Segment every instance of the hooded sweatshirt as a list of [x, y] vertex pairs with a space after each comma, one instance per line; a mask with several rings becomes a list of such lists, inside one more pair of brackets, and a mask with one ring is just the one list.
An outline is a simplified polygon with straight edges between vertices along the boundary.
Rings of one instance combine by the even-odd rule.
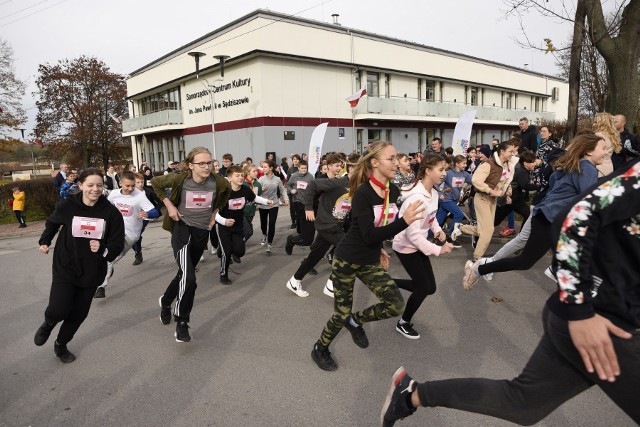
[[[99, 286], [104, 280], [107, 270], [107, 262], [111, 262], [122, 252], [125, 242], [125, 229], [122, 214], [104, 196], [100, 197], [94, 206], [85, 205], [82, 199], [82, 193], [77, 193], [58, 203], [54, 212], [46, 219], [45, 229], [40, 238], [39, 244], [50, 246], [54, 237], [62, 225], [62, 229], [57, 239], [53, 255], [52, 272], [52, 283], [71, 283], [79, 287], [88, 288]], [[100, 240], [100, 246], [97, 252], [91, 252], [89, 244], [90, 240]]]
[[429, 230], [431, 230], [435, 236], [442, 230], [436, 219], [439, 197], [435, 187], [429, 192], [424, 186], [420, 180], [413, 188], [408, 191], [403, 191], [402, 196], [404, 201], [400, 210], [399, 216], [402, 217], [408, 206], [414, 202], [418, 201], [422, 201], [424, 210], [422, 214], [423, 219], [415, 221], [394, 237], [392, 248], [397, 252], [407, 254], [420, 251], [426, 255], [439, 255], [442, 247], [428, 241], [426, 237]]
[[[292, 174], [286, 184], [287, 190], [292, 197], [292, 202], [304, 203], [303, 195], [308, 191], [309, 186], [310, 182], [314, 181], [314, 176], [307, 172], [303, 174], [298, 171]], [[295, 194], [290, 194], [293, 189], [297, 190]]]

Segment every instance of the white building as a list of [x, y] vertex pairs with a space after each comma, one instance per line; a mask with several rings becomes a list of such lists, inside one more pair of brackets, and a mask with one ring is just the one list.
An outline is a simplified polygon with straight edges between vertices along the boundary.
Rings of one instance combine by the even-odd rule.
[[[488, 143], [494, 137], [503, 140], [517, 129], [518, 120], [525, 116], [533, 123], [566, 119], [568, 84], [559, 78], [473, 57], [332, 24], [308, 20], [263, 10], [257, 10], [178, 49], [133, 72], [127, 82], [130, 118], [123, 123], [123, 136], [131, 137], [134, 162], [144, 159], [156, 170], [164, 169], [168, 160], [182, 160], [190, 149], [196, 146], [213, 147], [215, 138], [215, 157], [221, 159], [223, 153], [232, 153], [237, 161], [250, 155], [256, 161], [266, 158], [266, 152], [276, 152], [277, 158], [307, 151], [311, 133], [319, 123], [329, 122], [322, 150], [352, 152], [377, 139], [391, 140], [399, 152], [422, 151], [434, 136], [441, 136], [445, 146], [450, 146], [456, 120], [463, 111], [477, 110], [470, 144]], [[345, 98], [365, 86], [368, 93], [353, 110]], [[195, 69], [194, 52], [204, 53], [199, 62], [199, 77]], [[219, 55], [227, 55], [222, 78]]]

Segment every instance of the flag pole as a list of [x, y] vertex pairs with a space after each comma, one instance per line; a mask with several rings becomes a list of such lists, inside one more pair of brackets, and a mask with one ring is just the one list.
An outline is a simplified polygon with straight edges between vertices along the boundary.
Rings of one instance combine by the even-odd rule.
[[355, 109], [353, 108], [351, 108], [352, 116], [352, 129], [353, 147], [353, 151], [356, 152], [357, 152], [357, 141], [355, 125]]

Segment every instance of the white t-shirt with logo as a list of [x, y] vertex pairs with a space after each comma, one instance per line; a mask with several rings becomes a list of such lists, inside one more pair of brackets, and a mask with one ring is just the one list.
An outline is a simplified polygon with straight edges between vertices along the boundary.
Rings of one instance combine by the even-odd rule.
[[125, 235], [133, 240], [138, 240], [140, 236], [143, 224], [143, 219], [138, 217], [140, 211], [148, 212], [155, 208], [153, 204], [148, 200], [144, 192], [136, 189], [129, 195], [125, 195], [121, 193], [121, 189], [114, 190], [109, 194], [108, 199], [120, 212], [123, 217], [125, 228]]

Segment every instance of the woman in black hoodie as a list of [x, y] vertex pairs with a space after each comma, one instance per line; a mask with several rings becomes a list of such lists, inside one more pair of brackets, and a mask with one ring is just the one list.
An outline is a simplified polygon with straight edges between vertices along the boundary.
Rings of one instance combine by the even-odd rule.
[[67, 344], [73, 337], [88, 314], [96, 289], [104, 280], [107, 270], [107, 262], [111, 262], [120, 254], [124, 247], [124, 223], [121, 213], [102, 195], [104, 184], [102, 175], [97, 168], [88, 168], [80, 174], [78, 184], [81, 191], [60, 202], [51, 216], [47, 219], [44, 231], [39, 240], [41, 253], [48, 254], [51, 242], [62, 225], [62, 230], [57, 240], [53, 257], [52, 274], [52, 283], [48, 306], [45, 312], [45, 320], [35, 334], [34, 341], [36, 345], [41, 346], [47, 341], [56, 324], [62, 322], [54, 347], [55, 354], [66, 364], [75, 361], [75, 355], [67, 349]]

